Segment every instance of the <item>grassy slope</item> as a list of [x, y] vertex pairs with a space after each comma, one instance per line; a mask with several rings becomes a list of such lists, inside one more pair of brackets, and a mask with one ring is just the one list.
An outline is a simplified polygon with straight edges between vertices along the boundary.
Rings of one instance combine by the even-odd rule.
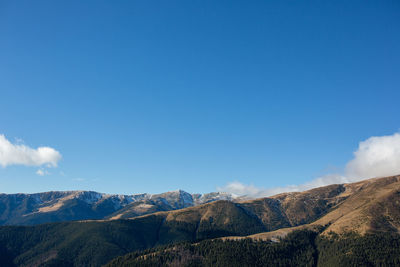
[[400, 228], [400, 176], [368, 180], [349, 185], [352, 187], [360, 187], [360, 190], [350, 195], [347, 200], [342, 203], [334, 210], [314, 223], [322, 225], [331, 225], [326, 229], [326, 233], [332, 231], [338, 233], [353, 231], [361, 234], [378, 231], [398, 232]]
[[[323, 234], [327, 234], [331, 232], [342, 234], [349, 232], [355, 232], [361, 234], [381, 232], [387, 232], [400, 233], [400, 176], [390, 177], [371, 179], [355, 183], [344, 185], [345, 190], [335, 198], [339, 199], [343, 197], [339, 203], [332, 207], [330, 212], [315, 221], [311, 223], [293, 227], [284, 227], [274, 231], [259, 233], [247, 236], [254, 239], [270, 240], [268, 239], [283, 237], [294, 230], [307, 229], [315, 229], [321, 226], [327, 226]], [[241, 239], [246, 237], [226, 237], [229, 239]]]

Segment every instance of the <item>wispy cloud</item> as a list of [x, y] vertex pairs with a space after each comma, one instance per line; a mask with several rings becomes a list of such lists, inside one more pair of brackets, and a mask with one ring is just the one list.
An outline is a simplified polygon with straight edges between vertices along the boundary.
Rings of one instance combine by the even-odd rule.
[[9, 141], [4, 135], [0, 135], [0, 164], [2, 167], [6, 167], [10, 165], [40, 166], [44, 165], [50, 167], [56, 167], [58, 162], [62, 157], [60, 153], [56, 150], [50, 147], [39, 147], [35, 149], [20, 143], [14, 144]]
[[315, 179], [300, 185], [292, 185], [283, 187], [271, 188], [260, 188], [253, 185], [247, 185], [237, 181], [229, 183], [223, 187], [217, 187], [218, 191], [223, 191], [232, 193], [241, 196], [246, 196], [250, 198], [265, 197], [284, 192], [302, 191], [326, 185], [354, 182], [369, 178], [389, 176], [400, 174], [400, 134], [396, 133], [388, 136], [371, 137], [364, 141], [360, 142], [358, 148], [354, 153], [354, 158], [346, 164], [342, 174], [329, 174]]
[[36, 172], [37, 175], [42, 176], [49, 175], [50, 174], [47, 170], [43, 169], [38, 169]]

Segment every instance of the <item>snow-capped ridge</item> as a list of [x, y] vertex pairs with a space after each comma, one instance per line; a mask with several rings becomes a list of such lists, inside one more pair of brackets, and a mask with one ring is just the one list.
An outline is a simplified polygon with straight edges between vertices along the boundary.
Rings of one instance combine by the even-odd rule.
[[219, 200], [232, 200], [236, 199], [230, 193], [216, 192], [205, 194], [191, 194], [183, 190], [179, 189], [173, 191], [157, 194], [150, 194], [146, 193], [129, 195], [117, 194], [109, 194], [92, 191], [74, 190], [76, 191], [52, 191], [39, 193], [27, 194], [20, 193], [16, 194], [0, 194], [0, 202], [9, 208], [3, 212], [2, 217], [3, 224], [33, 224], [58, 221], [109, 218], [129, 218], [159, 211], [175, 210], [195, 206], [206, 203]]

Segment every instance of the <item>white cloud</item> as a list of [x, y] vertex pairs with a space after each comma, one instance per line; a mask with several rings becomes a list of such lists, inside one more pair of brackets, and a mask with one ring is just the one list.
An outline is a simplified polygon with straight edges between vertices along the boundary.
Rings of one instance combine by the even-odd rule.
[[350, 180], [357, 180], [361, 178], [367, 178], [400, 174], [400, 133], [395, 133], [394, 135], [377, 137], [372, 137], [360, 143], [357, 151], [354, 152], [354, 159], [349, 162], [346, 167], [346, 176], [348, 176]]
[[269, 189], [257, 187], [253, 185], [246, 185], [241, 183], [237, 181], [229, 183], [226, 186], [222, 187], [217, 187], [217, 190], [221, 192], [228, 192], [237, 196], [245, 196], [251, 198], [256, 198], [269, 196], [285, 192], [301, 191], [300, 187], [295, 185], [291, 185], [291, 186], [271, 188]]
[[371, 137], [366, 140], [359, 143], [359, 147], [354, 153], [354, 158], [348, 162], [344, 170], [344, 174], [329, 174], [315, 179], [304, 184], [273, 188], [260, 188], [253, 185], [246, 185], [236, 181], [229, 183], [223, 187], [217, 187], [218, 191], [230, 192], [236, 195], [245, 196], [250, 198], [265, 197], [285, 192], [302, 191], [332, 184], [337, 184], [355, 182], [365, 179], [377, 177], [396, 175], [400, 174], [400, 134], [396, 133], [392, 135], [376, 137]]
[[5, 167], [12, 165], [39, 166], [45, 165], [49, 167], [56, 167], [58, 162], [62, 157], [60, 153], [56, 150], [50, 147], [39, 147], [35, 149], [27, 146], [23, 144], [14, 144], [7, 140], [4, 135], [0, 135], [0, 166]]
[[249, 195], [256, 196], [260, 194], [261, 193], [262, 195], [262, 189], [256, 187], [252, 185], [245, 185], [237, 181], [229, 183], [224, 187], [217, 187], [218, 191], [222, 191], [227, 192], [234, 194], [238, 196]]
[[37, 175], [42, 176], [49, 175], [50, 174], [47, 170], [43, 169], [38, 169], [36, 172]]

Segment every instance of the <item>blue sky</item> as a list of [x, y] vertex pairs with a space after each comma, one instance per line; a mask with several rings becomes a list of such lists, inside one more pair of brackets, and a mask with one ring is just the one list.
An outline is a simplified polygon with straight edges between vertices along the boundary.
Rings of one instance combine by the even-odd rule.
[[[0, 191], [8, 193], [79, 189], [113, 193], [163, 192], [180, 188], [190, 192], [210, 192], [233, 181], [265, 188], [304, 183], [328, 173], [341, 172], [356, 151], [360, 142], [374, 136], [392, 135], [400, 129], [400, 15], [400, 2], [394, 1], [117, 1], [0, 1], [0, 131], [10, 143], [35, 148], [42, 146], [54, 147], [62, 156], [56, 167], [43, 164], [11, 164], [0, 168]], [[44, 175], [36, 175], [37, 170], [42, 170]]]

